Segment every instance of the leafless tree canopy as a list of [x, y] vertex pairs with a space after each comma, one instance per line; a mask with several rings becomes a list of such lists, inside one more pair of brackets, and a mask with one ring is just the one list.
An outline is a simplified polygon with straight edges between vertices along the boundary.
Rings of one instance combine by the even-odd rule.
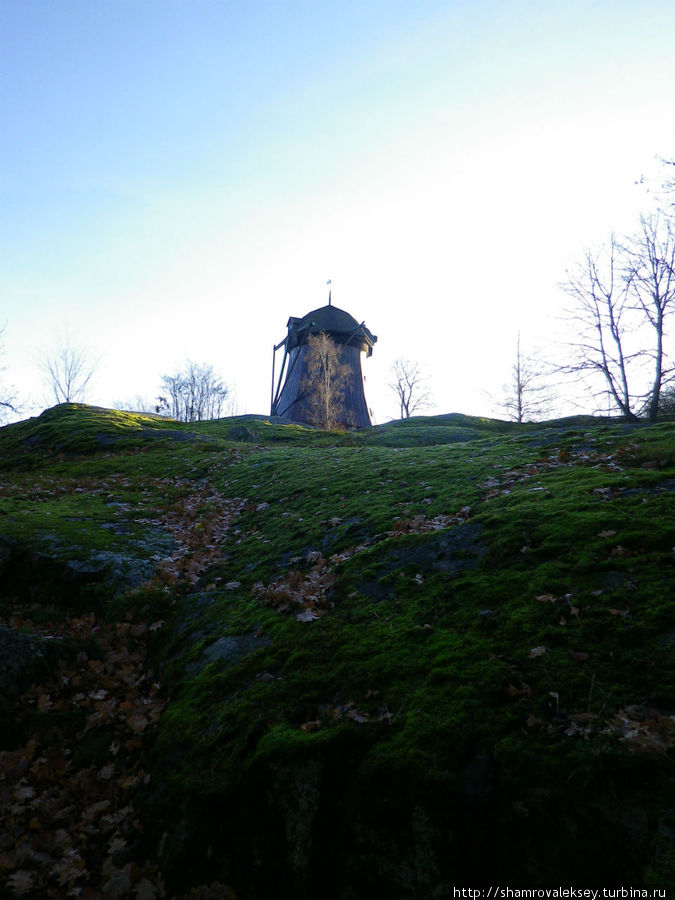
[[671, 218], [675, 212], [675, 158], [668, 158], [656, 155], [661, 168], [658, 174], [641, 175], [636, 183], [642, 185], [648, 194], [655, 198], [657, 206], [661, 213]]
[[515, 360], [512, 366], [510, 380], [503, 388], [503, 400], [501, 404], [509, 416], [519, 423], [539, 419], [547, 415], [552, 401], [552, 391], [546, 381], [543, 364], [530, 355], [526, 355], [522, 350], [520, 334], [518, 334]]
[[[9, 414], [19, 412], [16, 392], [14, 388], [5, 384], [4, 379], [0, 378], [0, 423], [5, 422]], [[0, 354], [4, 353], [4, 337], [6, 328], [6, 324], [0, 327]], [[0, 367], [0, 376], [4, 371], [4, 367]]]
[[419, 363], [403, 358], [398, 358], [392, 365], [393, 380], [389, 385], [396, 395], [399, 403], [401, 418], [409, 418], [415, 411], [429, 406], [431, 401], [428, 386], [428, 379], [423, 374]]
[[45, 375], [48, 387], [56, 403], [81, 402], [86, 399], [89, 386], [95, 371], [96, 365], [85, 350], [72, 345], [68, 333], [60, 338], [54, 351], [45, 353], [40, 363], [40, 367]]
[[344, 396], [350, 371], [349, 366], [341, 360], [341, 348], [327, 333], [320, 332], [307, 338], [306, 360], [306, 372], [302, 382], [302, 389], [308, 400], [308, 405], [315, 425], [328, 430], [336, 429], [342, 424], [344, 405]]
[[117, 400], [114, 404], [114, 409], [122, 411], [127, 411], [139, 413], [157, 413], [157, 402], [153, 402], [140, 394], [136, 394], [133, 398], [129, 398], [122, 400]]
[[659, 157], [662, 168], [662, 176], [656, 188], [656, 192], [663, 209], [668, 213], [672, 214], [675, 210], [675, 159], [668, 159], [663, 157]]
[[163, 393], [158, 399], [156, 412], [165, 414], [180, 421], [191, 422], [219, 418], [222, 412], [223, 406], [229, 395], [229, 388], [215, 372], [212, 366], [207, 364], [198, 364], [188, 360], [182, 368], [172, 375], [165, 375], [161, 378]]
[[629, 301], [626, 280], [622, 278], [621, 265], [618, 258], [622, 250], [613, 234], [607, 245], [594, 252], [590, 250], [567, 272], [567, 279], [560, 285], [572, 302], [567, 314], [577, 332], [577, 339], [571, 344], [572, 358], [561, 370], [577, 376], [588, 383], [590, 390], [599, 380], [623, 415], [629, 419], [637, 419], [634, 409], [636, 399], [631, 389], [631, 373], [644, 354], [642, 348], [635, 349], [631, 337], [638, 325]]
[[663, 415], [675, 416], [675, 384], [667, 385], [661, 393], [659, 404], [659, 413]]
[[561, 285], [573, 302], [567, 316], [577, 327], [578, 339], [572, 343], [573, 357], [563, 370], [582, 377], [598, 375], [614, 404], [627, 419], [634, 419], [645, 412], [653, 422], [659, 413], [661, 391], [675, 369], [666, 351], [667, 330], [675, 309], [675, 225], [672, 218], [661, 212], [641, 217], [636, 232], [620, 240], [613, 235], [608, 244], [597, 252], [590, 251], [568, 272], [566, 281]]
[[646, 352], [653, 364], [653, 380], [647, 403], [647, 410], [650, 421], [655, 421], [659, 410], [661, 390], [667, 378], [673, 370], [673, 361], [668, 359], [664, 344], [667, 323], [675, 308], [675, 229], [672, 221], [658, 214], [640, 218], [640, 228], [636, 235], [628, 239], [624, 248], [625, 260], [624, 275], [630, 300], [652, 332], [652, 339]]

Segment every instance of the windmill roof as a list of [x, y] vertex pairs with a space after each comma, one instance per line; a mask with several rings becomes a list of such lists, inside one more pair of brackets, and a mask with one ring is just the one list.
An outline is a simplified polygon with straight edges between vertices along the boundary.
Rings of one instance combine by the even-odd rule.
[[316, 330], [347, 332], [358, 328], [359, 324], [353, 316], [347, 312], [333, 305], [327, 305], [311, 311], [301, 318], [296, 320], [298, 329], [303, 329], [307, 327], [311, 327], [312, 331]]
[[308, 334], [316, 334], [322, 331], [334, 335], [346, 336], [351, 334], [360, 333], [363, 342], [371, 348], [377, 339], [366, 326], [361, 324], [349, 313], [331, 304], [329, 304], [311, 311], [301, 318], [290, 317], [288, 321], [289, 338], [292, 334], [292, 344], [302, 339]]

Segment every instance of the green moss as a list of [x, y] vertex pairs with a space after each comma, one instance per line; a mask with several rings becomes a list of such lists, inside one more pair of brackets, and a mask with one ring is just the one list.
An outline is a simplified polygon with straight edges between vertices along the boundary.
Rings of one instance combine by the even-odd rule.
[[[105, 550], [147, 566], [171, 551], [170, 516], [187, 505], [193, 511], [185, 529], [194, 536], [217, 510], [213, 492], [242, 501], [240, 513], [214, 541], [217, 549], [195, 576], [168, 583], [145, 581], [97, 599], [112, 618], [132, 615], [166, 622], [152, 635], [151, 652], [169, 698], [153, 751], [153, 789], [146, 799], [146, 821], [165, 820], [190, 832], [190, 841], [169, 843], [177, 882], [186, 859], [225, 881], [250, 879], [252, 896], [270, 895], [256, 860], [269, 857], [299, 896], [318, 896], [318, 872], [327, 866], [346, 890], [377, 897], [365, 858], [392, 896], [431, 896], [483, 853], [494, 875], [514, 875], [510, 854], [520, 852], [532, 886], [568, 874], [562, 865], [580, 841], [592, 841], [598, 817], [607, 821], [625, 884], [667, 857], [639, 843], [633, 863], [626, 862], [629, 829], [618, 807], [645, 807], [656, 822], [675, 783], [666, 737], [651, 776], [614, 721], [626, 708], [643, 710], [646, 732], [655, 715], [675, 715], [672, 608], [675, 536], [673, 423], [645, 427], [588, 418], [525, 426], [457, 415], [421, 418], [338, 435], [248, 416], [186, 426], [156, 418], [68, 405], [0, 431], [0, 520], [9, 548], [34, 547], [61, 564], [89, 561]], [[319, 559], [332, 571], [320, 619], [297, 621], [298, 604], [281, 613], [266, 600], [265, 588], [276, 580], [314, 578]], [[597, 882], [607, 874], [606, 863], [581, 852], [574, 871]], [[312, 822], [312, 845], [301, 849], [302, 815]], [[336, 823], [335, 856], [325, 861], [330, 822]], [[302, 787], [302, 803], [284, 789], [285, 780]], [[423, 857], [434, 884], [420, 881]], [[560, 837], [553, 836], [546, 816], [560, 822]], [[269, 822], [269, 832], [255, 833], [258, 821]]]

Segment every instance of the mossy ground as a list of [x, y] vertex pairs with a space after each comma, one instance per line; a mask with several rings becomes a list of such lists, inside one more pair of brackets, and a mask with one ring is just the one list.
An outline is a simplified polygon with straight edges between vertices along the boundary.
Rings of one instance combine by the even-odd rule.
[[[0, 431], [0, 525], [11, 545], [69, 562], [104, 556], [154, 562], [155, 575], [105, 593], [99, 581], [90, 596], [104, 617], [144, 616], [166, 622], [152, 634], [151, 655], [160, 670], [168, 703], [150, 747], [154, 780], [138, 800], [146, 815], [148, 840], [171, 880], [181, 887], [216, 877], [234, 885], [242, 897], [266, 897], [282, 880], [288, 897], [445, 897], [452, 886], [497, 878], [543, 888], [562, 880], [588, 887], [637, 884], [668, 888], [674, 879], [671, 819], [675, 808], [675, 666], [674, 661], [675, 422], [646, 426], [589, 418], [526, 426], [456, 415], [415, 419], [348, 434], [331, 434], [250, 417], [184, 426], [160, 418], [67, 405]], [[18, 602], [16, 579], [4, 609]], [[87, 602], [85, 576], [78, 602]]]

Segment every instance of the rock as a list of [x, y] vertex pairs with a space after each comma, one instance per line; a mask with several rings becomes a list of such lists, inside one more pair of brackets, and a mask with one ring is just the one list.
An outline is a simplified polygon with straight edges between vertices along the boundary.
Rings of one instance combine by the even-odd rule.
[[244, 635], [232, 636], [222, 636], [204, 649], [198, 662], [194, 663], [187, 667], [190, 674], [196, 674], [204, 668], [209, 663], [219, 661], [227, 666], [235, 665], [251, 653], [269, 644], [269, 638], [263, 635], [258, 636], [258, 630]]
[[256, 439], [254, 433], [248, 428], [242, 425], [237, 425], [230, 428], [227, 433], [227, 439], [242, 442], [252, 442]]
[[69, 655], [70, 649], [63, 641], [50, 640], [0, 625], [0, 749], [12, 749], [22, 738], [17, 734], [14, 718], [14, 704], [30, 684], [49, 674], [56, 660], [61, 657]]

